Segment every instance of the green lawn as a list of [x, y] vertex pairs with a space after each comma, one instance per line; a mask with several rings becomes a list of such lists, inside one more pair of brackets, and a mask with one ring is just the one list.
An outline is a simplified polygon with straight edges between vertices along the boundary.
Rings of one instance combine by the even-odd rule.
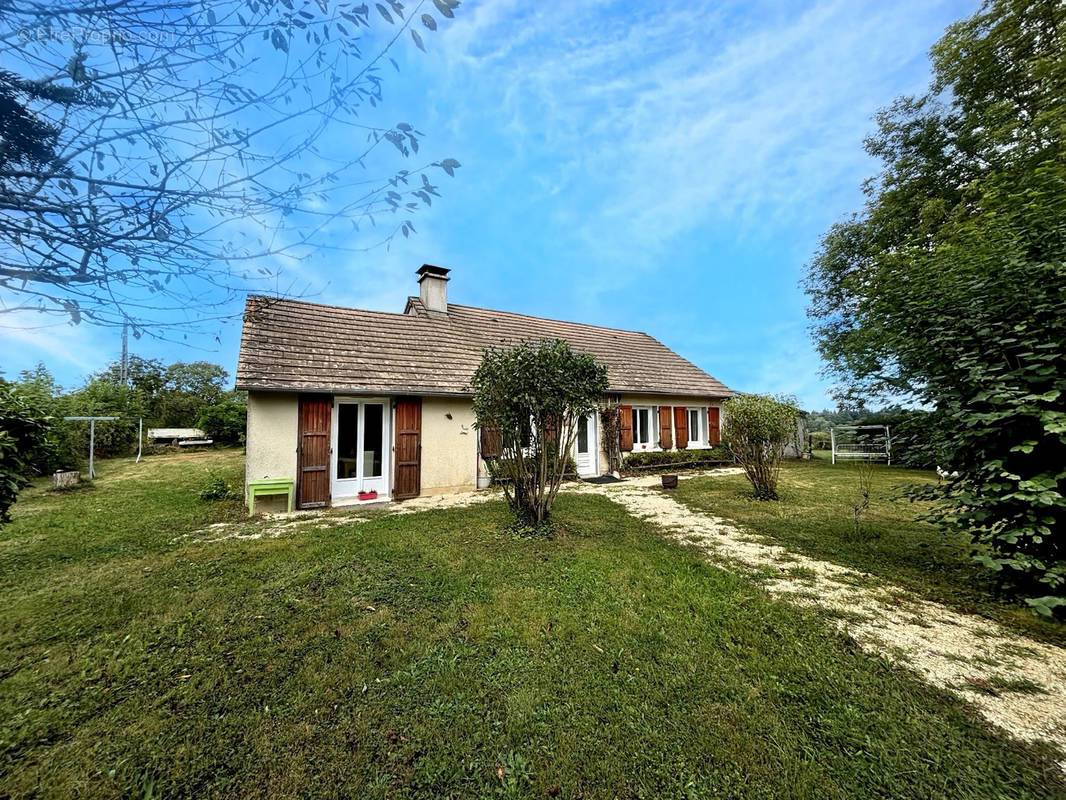
[[15, 522], [0, 530], [0, 796], [165, 797], [722, 797], [1062, 797], [1066, 792], [1048, 754], [1010, 743], [977, 722], [966, 705], [865, 654], [817, 616], [771, 600], [747, 579], [705, 563], [600, 496], [563, 496], [557, 510], [561, 534], [552, 541], [518, 539], [500, 532], [509, 519], [502, 503], [386, 518], [272, 539], [194, 544], [176, 537], [235, 509], [201, 504], [194, 494], [210, 462], [238, 474], [239, 453], [103, 463], [93, 488], [62, 495], [31, 489], [15, 509]]
[[747, 529], [807, 555], [854, 568], [910, 589], [924, 597], [963, 611], [991, 617], [1019, 632], [1059, 644], [1066, 644], [1066, 625], [1045, 620], [1018, 603], [997, 596], [988, 572], [970, 559], [975, 547], [966, 536], [944, 534], [932, 524], [916, 520], [929, 506], [900, 498], [900, 487], [908, 483], [936, 481], [937, 474], [881, 465], [873, 466], [871, 505], [862, 515], [859, 535], [855, 533], [852, 506], [859, 502], [858, 472], [854, 463], [832, 465], [826, 457], [810, 461], [786, 461], [782, 468], [778, 502], [762, 502], [751, 498], [750, 485], [743, 475], [701, 478], [681, 482], [673, 496], [693, 509], [736, 521]]

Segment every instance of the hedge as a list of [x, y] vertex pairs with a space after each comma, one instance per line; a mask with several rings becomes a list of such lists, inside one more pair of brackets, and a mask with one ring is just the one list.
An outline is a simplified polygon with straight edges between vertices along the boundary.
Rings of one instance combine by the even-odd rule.
[[732, 462], [732, 458], [724, 447], [714, 447], [709, 449], [654, 451], [638, 452], [626, 454], [623, 459], [623, 471], [633, 469], [660, 466], [666, 467], [670, 466], [687, 467], [712, 462]]

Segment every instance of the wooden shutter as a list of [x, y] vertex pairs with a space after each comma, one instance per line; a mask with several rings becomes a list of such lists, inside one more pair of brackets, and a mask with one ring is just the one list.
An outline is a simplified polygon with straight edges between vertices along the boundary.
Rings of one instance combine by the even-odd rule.
[[417, 497], [420, 493], [421, 459], [421, 441], [422, 403], [420, 397], [403, 397], [397, 399], [396, 405], [394, 441], [395, 475], [392, 495], [394, 500], [399, 500]]
[[544, 434], [543, 439], [544, 443], [556, 443], [558, 436], [558, 426], [554, 417], [550, 417], [545, 420], [544, 427]]
[[711, 405], [708, 409], [708, 438], [709, 444], [714, 445], [720, 444], [720, 408]]
[[661, 449], [668, 450], [672, 448], [671, 418], [671, 411], [669, 406], [660, 406], [658, 415], [659, 425], [659, 445]]
[[331, 395], [299, 395], [298, 443], [297, 506], [302, 509], [327, 506], [330, 501], [331, 424], [333, 399]]
[[677, 441], [676, 446], [680, 449], [686, 449], [689, 438], [687, 424], [688, 422], [687, 407], [674, 407], [674, 414], [675, 433]]
[[620, 449], [623, 453], [633, 451], [632, 406], [623, 405], [619, 407], [619, 431]]
[[502, 430], [497, 427], [484, 427], [480, 429], [480, 454], [482, 458], [495, 458], [502, 457], [503, 451]]

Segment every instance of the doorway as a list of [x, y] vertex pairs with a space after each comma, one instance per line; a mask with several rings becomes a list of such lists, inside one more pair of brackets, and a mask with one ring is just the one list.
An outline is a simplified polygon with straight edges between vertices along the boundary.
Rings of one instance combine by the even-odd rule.
[[597, 415], [594, 413], [578, 419], [575, 446], [575, 461], [578, 475], [582, 477], [596, 477], [599, 473], [599, 452], [597, 430]]
[[386, 400], [338, 399], [334, 404], [333, 421], [332, 494], [334, 501], [357, 498], [360, 493], [376, 492], [380, 500], [388, 496], [389, 454], [389, 438], [390, 406]]

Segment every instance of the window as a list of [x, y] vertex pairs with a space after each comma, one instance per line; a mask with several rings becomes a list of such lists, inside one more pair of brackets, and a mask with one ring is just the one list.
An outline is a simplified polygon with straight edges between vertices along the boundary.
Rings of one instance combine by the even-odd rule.
[[703, 415], [703, 410], [696, 408], [688, 408], [688, 436], [689, 444], [700, 444], [703, 440], [700, 427], [700, 422]]
[[383, 439], [383, 406], [379, 404], [366, 404], [364, 410], [363, 478], [382, 477]]
[[581, 416], [578, 421], [577, 442], [577, 452], [580, 454], [587, 454], [589, 451], [589, 428], [587, 416]]
[[338, 479], [351, 479], [357, 477], [358, 432], [359, 424], [359, 405], [346, 403], [338, 405], [338, 425], [336, 463], [336, 475]]
[[645, 449], [651, 444], [651, 409], [645, 408], [632, 408], [632, 422], [634, 449]]

